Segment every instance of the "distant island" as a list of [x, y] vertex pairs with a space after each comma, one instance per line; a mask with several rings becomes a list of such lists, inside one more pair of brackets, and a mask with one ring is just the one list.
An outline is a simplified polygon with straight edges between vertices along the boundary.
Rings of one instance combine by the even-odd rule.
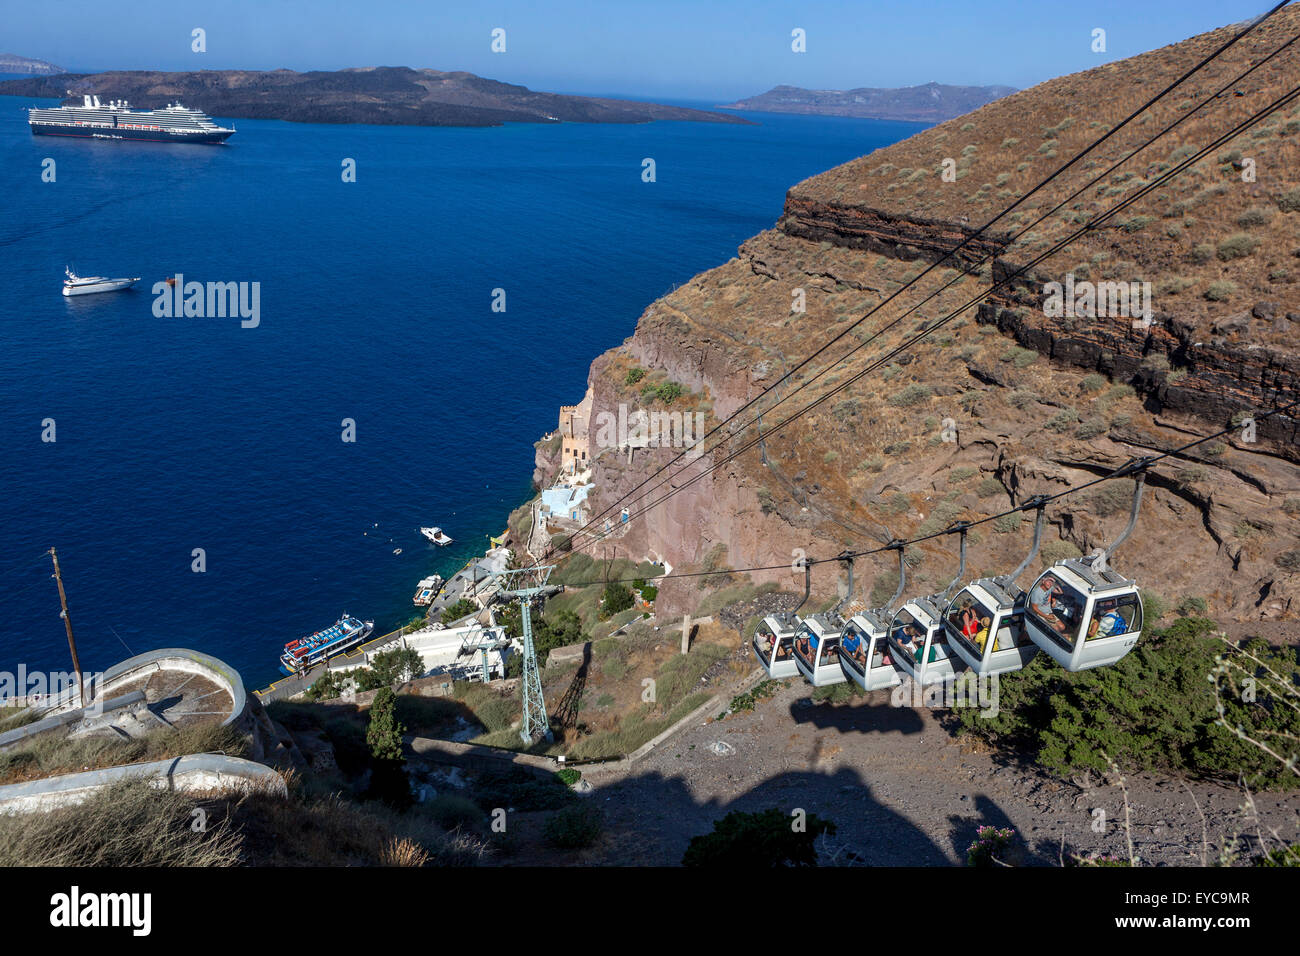
[[65, 72], [62, 68], [46, 61], [9, 54], [0, 53], [0, 74], [23, 74], [44, 75], [61, 74]]
[[763, 94], [720, 107], [724, 109], [825, 115], [875, 119], [937, 123], [962, 115], [1016, 91], [1010, 86], [951, 86], [932, 82], [924, 85], [902, 88], [860, 88], [843, 91], [829, 90], [811, 90], [789, 86], [778, 86]]
[[64, 98], [93, 94], [105, 99], [124, 99], [141, 109], [162, 107], [177, 100], [211, 115], [317, 123], [486, 127], [509, 123], [643, 123], [658, 120], [733, 123], [748, 121], [728, 114], [650, 103], [539, 92], [467, 73], [392, 66], [297, 73], [289, 70], [259, 71], [226, 70], [189, 72], [122, 71], [10, 80], [0, 84], [0, 95]]

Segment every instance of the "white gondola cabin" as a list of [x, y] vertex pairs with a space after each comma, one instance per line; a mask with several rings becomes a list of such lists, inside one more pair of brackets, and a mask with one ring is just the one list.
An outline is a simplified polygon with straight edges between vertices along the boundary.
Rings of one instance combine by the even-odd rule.
[[951, 679], [959, 672], [966, 669], [965, 662], [951, 651], [936, 602], [940, 596], [913, 599], [907, 601], [894, 617], [889, 638], [889, 649], [892, 660], [904, 673], [922, 686]]
[[944, 614], [944, 626], [949, 646], [966, 665], [982, 675], [1003, 673], [1020, 669], [1038, 653], [1038, 647], [1025, 633], [1023, 623], [1025, 594], [1010, 581], [986, 577], [967, 585], [949, 604]]
[[1052, 566], [1041, 575], [1028, 593], [1024, 618], [1026, 632], [1032, 641], [1063, 667], [1072, 672], [1115, 663], [1127, 654], [1140, 639], [1143, 620], [1143, 608], [1136, 584], [1113, 570], [1094, 568], [1087, 559], [1069, 559]]
[[839, 659], [844, 675], [863, 689], [869, 691], [891, 688], [901, 683], [901, 676], [893, 665], [888, 642], [891, 619], [886, 609], [865, 611], [852, 617], [841, 634]]
[[783, 613], [766, 616], [755, 630], [751, 646], [758, 661], [771, 679], [782, 679], [797, 676], [799, 672], [794, 657], [794, 639], [800, 625], [799, 619], [794, 614]]
[[839, 662], [839, 645], [843, 622], [836, 616], [829, 614], [814, 614], [804, 618], [794, 641], [795, 660], [799, 671], [813, 686], [825, 686], [844, 682], [846, 678]]

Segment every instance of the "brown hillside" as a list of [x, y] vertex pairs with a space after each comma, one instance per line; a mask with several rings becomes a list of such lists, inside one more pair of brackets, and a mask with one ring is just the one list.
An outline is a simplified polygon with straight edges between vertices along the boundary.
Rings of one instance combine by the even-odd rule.
[[[1157, 192], [1102, 231], [1045, 263], [1037, 276], [1151, 281], [1157, 320], [1143, 331], [1124, 318], [1048, 319], [1041, 310], [1041, 284], [1032, 281], [981, 306], [766, 441], [766, 465], [755, 448], [625, 527], [614, 524], [619, 555], [664, 558], [675, 567], [780, 565], [798, 548], [822, 557], [997, 512], [1032, 495], [1076, 485], [1129, 459], [1226, 427], [1237, 413], [1300, 399], [1300, 300], [1295, 282], [1300, 275], [1300, 108], [1290, 107]], [[691, 280], [647, 308], [632, 339], [597, 359], [591, 371], [595, 413], [665, 405], [643, 389], [666, 377], [687, 388], [670, 410], [707, 410], [709, 427], [749, 400], [968, 232], [1060, 165], [1227, 35], [1220, 30], [1140, 57], [1044, 83], [794, 186], [778, 226], [744, 243], [736, 258]], [[1292, 417], [1261, 424], [1255, 444], [1233, 437], [1154, 467], [1137, 532], [1116, 555], [1115, 565], [1170, 602], [1198, 596], [1224, 621], [1288, 620], [1300, 612], [1300, 474], [1296, 422]], [[998, 270], [1012, 269], [1080, 218], [1101, 210], [1279, 94], [1300, 75], [1300, 43], [1179, 129], [1089, 188], [1061, 213], [1013, 243], [1014, 222], [999, 223], [985, 249], [998, 253]], [[1300, 9], [1289, 9], [1029, 203], [1045, 211], [1244, 68], [1300, 32]], [[1051, 506], [1045, 558], [1089, 551], [1118, 533], [1128, 512], [1128, 488], [1117, 481]], [[968, 260], [963, 280], [795, 398], [794, 408], [827, 391], [910, 334], [980, 292], [981, 270]], [[595, 460], [593, 504], [611, 505], [668, 459], [669, 451], [650, 449], [633, 456], [609, 449]], [[1003, 521], [972, 533], [970, 575], [1013, 568], [1028, 541], [1028, 526]], [[828, 364], [958, 272], [943, 268], [867, 321], [824, 357]], [[912, 592], [943, 585], [955, 570], [955, 559], [941, 541], [911, 548]], [[699, 584], [672, 582], [661, 591], [659, 610], [678, 613], [700, 602]], [[859, 564], [858, 597], [880, 596], [889, 559]], [[815, 606], [834, 600], [837, 572], [825, 565], [814, 574]], [[753, 575], [795, 589], [803, 580], [787, 571]], [[938, 173], [949, 156], [958, 162], [958, 181], [944, 184]], [[795, 289], [807, 293], [807, 313], [791, 312]], [[945, 417], [958, 426], [955, 444], [940, 438]], [[1255, 159], [1256, 183], [1240, 179], [1244, 159]], [[789, 404], [764, 417], [767, 429], [790, 413]], [[649, 371], [639, 383], [627, 385], [634, 365]], [[721, 456], [705, 456], [686, 476]]]

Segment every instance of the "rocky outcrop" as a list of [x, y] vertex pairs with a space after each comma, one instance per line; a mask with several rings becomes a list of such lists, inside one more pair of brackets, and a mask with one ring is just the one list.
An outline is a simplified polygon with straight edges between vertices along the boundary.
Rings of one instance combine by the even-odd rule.
[[[1243, 335], [1234, 335], [1235, 342], [1217, 335], [1208, 342], [1195, 340], [1195, 327], [1176, 316], [1158, 314], [1150, 330], [1135, 329], [1130, 320], [1049, 320], [1039, 311], [1004, 307], [988, 301], [978, 309], [978, 320], [1014, 337], [1021, 344], [1057, 361], [1104, 374], [1115, 381], [1131, 384], [1150, 399], [1154, 410], [1191, 415], [1222, 428], [1246, 414], [1300, 400], [1300, 355], [1253, 344]], [[1256, 429], [1259, 436], [1277, 442], [1276, 452], [1300, 462], [1300, 420], [1283, 415], [1260, 420]], [[1249, 312], [1235, 320], [1234, 330], [1249, 328]]]
[[[867, 207], [814, 200], [808, 197], [791, 194], [787, 196], [784, 213], [778, 227], [786, 234], [817, 242], [825, 241], [844, 247], [872, 252], [902, 260], [922, 259], [931, 262], [947, 258], [949, 266], [974, 270], [984, 258], [1001, 254], [1008, 242], [1007, 235], [989, 234], [974, 238], [977, 230], [963, 222], [957, 223], [889, 213]], [[963, 240], [970, 241], [958, 250]]]

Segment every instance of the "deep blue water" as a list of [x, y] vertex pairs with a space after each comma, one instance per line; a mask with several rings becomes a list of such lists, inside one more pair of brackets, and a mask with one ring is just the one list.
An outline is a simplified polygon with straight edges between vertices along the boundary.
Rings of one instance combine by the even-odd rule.
[[[58, 547], [84, 669], [101, 670], [132, 652], [179, 644], [215, 654], [238, 668], [252, 688], [272, 679], [282, 643], [332, 622], [343, 610], [391, 626], [410, 618], [415, 581], [432, 571], [448, 574], [485, 545], [529, 492], [534, 440], [556, 426], [557, 406], [581, 399], [591, 359], [630, 335], [643, 308], [674, 285], [731, 257], [742, 240], [773, 224], [792, 183], [919, 130], [915, 124], [755, 114], [760, 126], [697, 124], [514, 126], [492, 129], [322, 126], [243, 120], [225, 148], [31, 137], [21, 99], [0, 96], [0, 283], [3, 320], [0, 383], [0, 667], [67, 669], [67, 648], [45, 548]], [[155, 318], [151, 284], [176, 272], [192, 280], [260, 282], [261, 326], [245, 330], [236, 318]], [[144, 276], [136, 291], [66, 299], [59, 292], [65, 263], [85, 274]], [[418, 536], [419, 524], [441, 524], [458, 544], [439, 551]], [[341, 182], [342, 158], [357, 159], [358, 182]], [[642, 157], [656, 159], [658, 182], [641, 182]], [[506, 289], [507, 312], [491, 312], [492, 289]], [[343, 418], [356, 419], [357, 442], [341, 442]], [[207, 572], [190, 571], [194, 548], [206, 550]], [[40, 181], [45, 157], [56, 160], [56, 183]], [[57, 442], [40, 441], [46, 418], [55, 419]]]

